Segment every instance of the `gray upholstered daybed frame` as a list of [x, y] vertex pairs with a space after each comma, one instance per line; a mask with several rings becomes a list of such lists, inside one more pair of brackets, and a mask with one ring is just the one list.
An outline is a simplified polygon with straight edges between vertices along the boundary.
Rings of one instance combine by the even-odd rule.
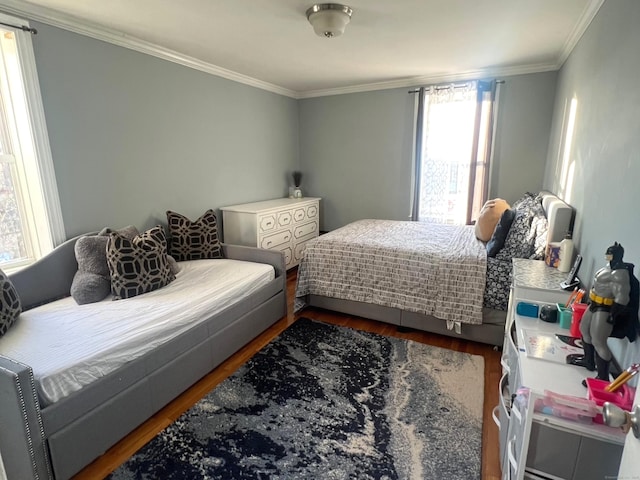
[[[286, 273], [283, 255], [279, 252], [223, 244], [225, 258], [271, 264], [275, 267], [276, 278], [246, 299], [201, 322], [183, 334], [89, 385], [49, 406], [40, 409], [31, 367], [0, 356], [0, 450], [8, 479], [65, 479], [71, 477], [256, 336], [286, 314]], [[69, 295], [72, 279], [77, 269], [74, 251], [75, 238], [58, 247], [49, 255], [26, 269], [11, 276], [25, 310]]]
[[[498, 346], [503, 345], [506, 312], [487, 308], [483, 308], [483, 323], [479, 325], [462, 324], [460, 334], [448, 329], [446, 322], [433, 316], [406, 311], [396, 308], [311, 294], [306, 297], [307, 306], [321, 308], [389, 323], [400, 326], [488, 344]], [[542, 191], [542, 202], [549, 224], [547, 243], [561, 241], [566, 233], [572, 228], [574, 209], [550, 191]]]

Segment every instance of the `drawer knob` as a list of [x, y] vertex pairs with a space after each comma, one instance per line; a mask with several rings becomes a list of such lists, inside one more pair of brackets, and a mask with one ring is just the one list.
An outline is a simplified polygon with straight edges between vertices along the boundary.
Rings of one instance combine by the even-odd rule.
[[640, 438], [640, 404], [636, 405], [632, 412], [628, 412], [613, 403], [605, 402], [603, 406], [603, 419], [606, 425], [613, 427], [621, 427], [626, 434], [631, 429], [636, 438]]

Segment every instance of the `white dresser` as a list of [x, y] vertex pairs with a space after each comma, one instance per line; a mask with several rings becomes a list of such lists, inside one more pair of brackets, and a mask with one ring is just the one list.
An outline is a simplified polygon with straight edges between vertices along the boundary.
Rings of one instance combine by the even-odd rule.
[[225, 243], [279, 250], [283, 252], [287, 269], [299, 264], [303, 254], [306, 243], [319, 235], [319, 204], [320, 198], [310, 198], [283, 198], [251, 203], [222, 207], [223, 219], [223, 238]]
[[[548, 323], [536, 318], [522, 316], [516, 313], [518, 302], [534, 303], [540, 306], [566, 302], [570, 294], [558, 287], [567, 275], [545, 265], [542, 261], [514, 259], [512, 289], [508, 310], [502, 360], [503, 374], [499, 387], [500, 403], [493, 412], [500, 431], [500, 453], [503, 480], [542, 479], [567, 480], [598, 480], [614, 478], [621, 458], [624, 435], [620, 430], [598, 424], [584, 424], [534, 411], [534, 402], [547, 390], [561, 394], [587, 398], [587, 389], [580, 384], [584, 378], [596, 375], [583, 368], [556, 361], [540, 359], [526, 353], [526, 341], [529, 336], [540, 338], [553, 337], [557, 334], [568, 335], [570, 330], [560, 328], [559, 323]], [[514, 398], [522, 386], [530, 388], [530, 396], [526, 402], [516, 403]], [[565, 358], [563, 347], [559, 346], [559, 357]]]

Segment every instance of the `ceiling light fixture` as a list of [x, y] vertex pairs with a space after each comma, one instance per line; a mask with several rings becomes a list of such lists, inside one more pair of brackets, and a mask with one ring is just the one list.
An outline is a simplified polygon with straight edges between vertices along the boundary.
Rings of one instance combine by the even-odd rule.
[[323, 37], [330, 38], [336, 37], [342, 35], [346, 26], [350, 21], [353, 10], [349, 7], [341, 4], [327, 3], [329, 4], [316, 4], [309, 8], [306, 12], [307, 19], [313, 27], [316, 34]]

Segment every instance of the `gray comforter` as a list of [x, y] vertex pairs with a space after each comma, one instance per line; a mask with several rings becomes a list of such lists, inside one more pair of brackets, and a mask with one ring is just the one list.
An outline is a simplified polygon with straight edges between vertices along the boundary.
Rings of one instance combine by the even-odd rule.
[[378, 220], [360, 220], [326, 234], [308, 243], [298, 271], [295, 305], [297, 311], [305, 306], [305, 296], [311, 294], [375, 304], [433, 316], [449, 321], [481, 325], [487, 263], [485, 245], [475, 237], [473, 227], [445, 225], [421, 222]]

